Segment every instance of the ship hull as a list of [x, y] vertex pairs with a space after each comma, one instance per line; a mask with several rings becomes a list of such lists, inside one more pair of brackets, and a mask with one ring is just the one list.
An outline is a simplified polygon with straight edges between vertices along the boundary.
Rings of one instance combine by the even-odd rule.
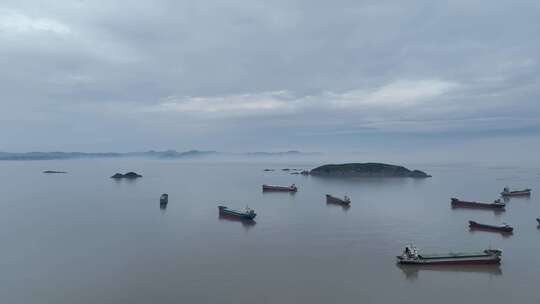
[[427, 259], [411, 260], [398, 260], [398, 264], [409, 265], [479, 265], [496, 264], [500, 264], [501, 258], [499, 257], [493, 257], [481, 259], [479, 258], [463, 259], [451, 259], [431, 260]]
[[233, 217], [246, 220], [252, 220], [257, 216], [254, 212], [253, 214], [241, 212], [235, 210], [229, 209], [228, 208], [223, 206], [219, 206], [219, 214], [222, 216], [229, 217]]
[[295, 187], [291, 187], [275, 186], [264, 185], [263, 184], [262, 189], [264, 192], [297, 192], [297, 188]]
[[522, 190], [524, 191], [519, 191], [503, 192], [502, 191], [501, 196], [506, 197], [514, 197], [525, 196], [529, 196], [531, 195], [531, 191], [529, 190]]
[[472, 229], [476, 229], [490, 231], [506, 233], [511, 233], [513, 232], [513, 228], [508, 226], [498, 226], [483, 224], [472, 221], [469, 221], [469, 227]]
[[485, 203], [469, 201], [463, 201], [456, 199], [452, 199], [451, 202], [451, 206], [454, 208], [463, 208], [484, 209], [488, 209], [504, 211], [506, 207], [502, 204], [489, 203]]

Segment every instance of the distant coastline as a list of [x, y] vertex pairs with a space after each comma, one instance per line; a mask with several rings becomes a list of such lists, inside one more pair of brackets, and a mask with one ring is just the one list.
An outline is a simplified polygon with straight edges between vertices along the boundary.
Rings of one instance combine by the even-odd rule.
[[20, 153], [4, 152], [0, 152], [0, 160], [18, 160], [22, 161], [29, 160], [51, 160], [74, 159], [118, 158], [144, 158], [167, 159], [182, 159], [197, 158], [217, 156], [238, 156], [261, 157], [305, 156], [310, 155], [319, 155], [322, 153], [312, 152], [302, 152], [293, 150], [281, 152], [254, 152], [234, 153], [213, 151], [193, 150], [179, 152], [175, 150], [157, 151], [152, 150], [144, 152], [128, 152], [124, 153], [108, 152], [87, 153], [85, 152], [26, 152]]

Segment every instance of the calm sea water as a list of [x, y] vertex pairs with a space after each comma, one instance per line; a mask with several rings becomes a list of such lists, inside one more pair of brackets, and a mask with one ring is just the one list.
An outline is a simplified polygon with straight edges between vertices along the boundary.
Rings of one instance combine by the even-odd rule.
[[[434, 174], [431, 179], [333, 179], [291, 175], [283, 171], [263, 172], [264, 168], [311, 168], [317, 164], [271, 163], [191, 163], [182, 161], [132, 160], [72, 160], [62, 161], [0, 162], [0, 300], [4, 303], [354, 303], [539, 303], [540, 231], [534, 219], [540, 215], [540, 202], [536, 190], [540, 190], [540, 170], [515, 167], [434, 166], [411, 166]], [[490, 247], [503, 249], [503, 263], [499, 266], [463, 268], [399, 268], [394, 258], [409, 241], [430, 252], [484, 249]], [[449, 197], [492, 201], [505, 185], [518, 188], [531, 187], [534, 195], [529, 199], [511, 199], [505, 213], [477, 210], [451, 210]], [[221, 204], [240, 209], [248, 205], [258, 213], [254, 226], [219, 218], [217, 207]], [[466, 224], [469, 219], [492, 223], [508, 222], [515, 227], [515, 233], [508, 237], [488, 232], [470, 232]], [[260, 187], [262, 183], [299, 185], [299, 193], [262, 193]], [[325, 204], [325, 193], [352, 197], [352, 206], [348, 209]], [[137, 181], [116, 181], [109, 178], [112, 174], [132, 170], [145, 176]], [[159, 195], [165, 192], [169, 193], [169, 205], [164, 211], [159, 206]], [[67, 170], [69, 174], [45, 175], [42, 170]]]

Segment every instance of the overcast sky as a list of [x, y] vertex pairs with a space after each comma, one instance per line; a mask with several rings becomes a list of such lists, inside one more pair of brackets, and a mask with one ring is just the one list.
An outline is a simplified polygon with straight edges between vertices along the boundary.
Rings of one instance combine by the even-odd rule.
[[274, 150], [295, 149], [325, 151], [366, 151], [367, 147], [390, 147], [397, 149], [421, 145], [435, 149], [445, 145], [472, 144], [491, 148], [514, 141], [537, 147], [540, 130], [540, 21], [540, 1], [535, 1], [417, 1], [292, 1], [237, 1], [47, 1], [3, 0], [0, 4], [0, 82], [2, 109], [0, 113], [0, 151], [52, 150], [75, 151], [137, 151], [151, 149]]

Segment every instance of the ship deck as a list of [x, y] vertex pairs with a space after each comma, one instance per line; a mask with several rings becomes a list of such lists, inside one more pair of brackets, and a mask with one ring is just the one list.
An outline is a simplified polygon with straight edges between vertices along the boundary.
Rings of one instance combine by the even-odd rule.
[[423, 259], [439, 259], [466, 258], [483, 257], [487, 257], [491, 255], [484, 252], [456, 252], [456, 253], [434, 254], [419, 254], [419, 257]]

